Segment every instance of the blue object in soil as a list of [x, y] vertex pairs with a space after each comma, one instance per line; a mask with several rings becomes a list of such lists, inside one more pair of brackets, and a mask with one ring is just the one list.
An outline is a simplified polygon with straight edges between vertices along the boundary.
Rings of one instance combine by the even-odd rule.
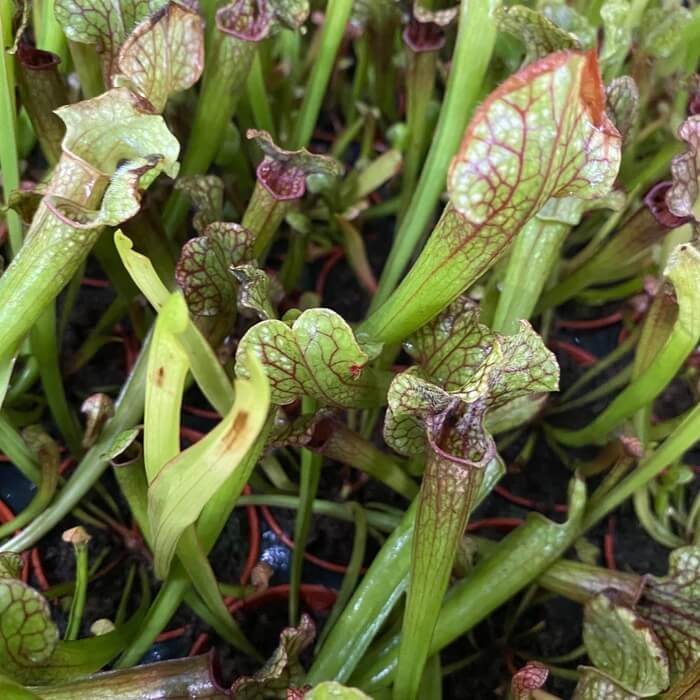
[[16, 515], [20, 512], [27, 506], [34, 496], [37, 487], [18, 470], [14, 465], [5, 463], [0, 466], [0, 497], [14, 513]]
[[180, 658], [187, 655], [192, 641], [185, 635], [177, 638], [153, 644], [140, 660], [139, 665], [149, 664], [176, 658]]
[[284, 583], [288, 583], [291, 563], [291, 550], [281, 542], [277, 536], [272, 530], [267, 529], [262, 532], [261, 539], [261, 550], [260, 561], [264, 562], [270, 566], [274, 572], [272, 581], [272, 585]]

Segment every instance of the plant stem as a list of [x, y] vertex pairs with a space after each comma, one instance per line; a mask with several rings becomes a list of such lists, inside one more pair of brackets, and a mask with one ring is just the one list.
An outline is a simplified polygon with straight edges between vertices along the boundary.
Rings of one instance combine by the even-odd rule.
[[109, 464], [105, 457], [105, 453], [111, 446], [113, 441], [119, 433], [134, 426], [141, 418], [143, 408], [146, 374], [147, 340], [130, 375], [123, 387], [115, 406], [115, 415], [105, 426], [98, 441], [83, 458], [64, 487], [59, 492], [51, 505], [22, 531], [0, 546], [0, 551], [13, 551], [20, 552], [35, 545], [37, 541], [57, 525], [80, 501], [99, 478]]
[[[0, 167], [3, 179], [3, 198], [6, 205], [11, 192], [19, 188], [19, 169], [17, 153], [16, 131], [17, 127], [15, 93], [14, 57], [6, 52], [6, 48], [12, 45], [12, 25], [14, 2], [5, 2], [0, 5], [0, 62], [0, 126]], [[18, 214], [13, 210], [8, 210], [5, 214], [9, 230], [10, 253], [15, 256], [22, 244], [22, 226]], [[3, 356], [0, 360], [5, 361], [10, 359]]]
[[347, 570], [337, 596], [336, 601], [330, 614], [325, 623], [317, 642], [316, 649], [321, 647], [325, 639], [347, 604], [354, 590], [359, 578], [365, 555], [367, 535], [367, 517], [365, 509], [357, 503], [352, 503], [348, 505], [354, 515], [355, 533], [353, 548]]
[[248, 101], [255, 120], [255, 127], [267, 131], [271, 135], [274, 141], [275, 135], [275, 126], [265, 83], [261, 58], [259, 52], [256, 53], [252, 63], [246, 86]]
[[501, 292], [492, 325], [494, 331], [510, 335], [518, 331], [520, 319], [528, 320], [533, 313], [541, 293], [559, 257], [562, 245], [571, 227], [559, 222], [541, 220], [536, 215], [526, 225], [515, 239], [501, 287]]
[[292, 135], [290, 147], [295, 150], [304, 147], [310, 142], [320, 111], [322, 103], [342, 39], [349, 19], [353, 4], [352, 0], [329, 0], [326, 8], [319, 49], [314, 61], [311, 73], [306, 84], [306, 90], [301, 108], [295, 120], [295, 128]]
[[263, 261], [275, 235], [289, 208], [288, 202], [279, 201], [274, 198], [263, 185], [257, 181], [254, 190], [243, 217], [242, 226], [252, 232], [256, 236], [253, 249], [255, 256], [258, 260]]
[[406, 90], [406, 104], [408, 139], [405, 150], [402, 180], [401, 205], [399, 223], [409, 208], [415, 189], [425, 148], [428, 129], [428, 110], [434, 89], [438, 55], [438, 51], [426, 51], [416, 52], [409, 49], [407, 53]]
[[4, 538], [21, 529], [41, 514], [51, 501], [55, 492], [58, 481], [58, 466], [52, 459], [44, 459], [41, 463], [41, 477], [36, 491], [30, 503], [10, 521], [0, 526], [0, 539]]
[[[418, 505], [416, 500], [404, 515], [401, 521], [376, 556], [350, 601], [323, 644], [307, 676], [307, 682], [315, 684], [324, 680], [334, 679], [344, 683], [357, 667], [372, 641], [383, 625], [407, 587], [412, 535]], [[498, 460], [492, 460], [487, 466], [478, 492], [475, 499], [474, 507], [478, 506], [492, 490], [503, 474], [503, 464]]]
[[[292, 556], [290, 575], [289, 608], [289, 624], [293, 626], [298, 623], [299, 607], [299, 596], [304, 560], [304, 555], [311, 523], [312, 511], [312, 505], [317, 493], [321, 473], [322, 463], [321, 456], [302, 447], [301, 452], [300, 486], [299, 495], [299, 507], [296, 514], [294, 536], [295, 547]], [[304, 414], [313, 414], [317, 408], [316, 401], [305, 396], [302, 400], [302, 410]]]
[[[264, 505], [275, 508], [286, 508], [296, 510], [299, 506], [299, 496], [294, 496], [267, 494], [243, 496], [236, 503], [237, 508], [249, 505]], [[354, 517], [349, 508], [350, 504], [344, 504], [317, 499], [313, 501], [312, 508], [315, 514], [326, 516], [353, 523]], [[392, 532], [398, 525], [398, 519], [392, 515], [373, 511], [366, 511], [367, 522], [369, 527], [385, 532]]]
[[[494, 610], [538, 577], [564, 553], [580, 533], [585, 501], [585, 487], [582, 480], [576, 478], [572, 483], [568, 521], [561, 524], [554, 523], [539, 515], [531, 515], [525, 523], [499, 542], [490, 556], [480, 562], [467, 577], [458, 583], [449, 593], [440, 611], [430, 647], [430, 653], [437, 653], [484, 619]], [[398, 636], [384, 642], [376, 653], [368, 654], [360, 671], [351, 679], [352, 683], [370, 692], [375, 688], [390, 685], [396, 668], [400, 638]]]
[[[42, 686], [35, 688], [44, 700], [106, 700], [110, 698], [119, 698], [119, 700], [141, 700], [145, 698], [160, 698], [164, 700], [173, 700], [198, 697], [210, 700], [225, 700], [230, 697], [230, 693], [219, 686], [212, 669], [212, 660], [207, 654], [190, 658], [184, 658], [149, 664], [133, 669], [106, 672], [54, 686]], [[24, 700], [24, 696], [17, 696], [17, 700]]]
[[584, 517], [582, 526], [584, 530], [589, 529], [650, 481], [657, 476], [668, 466], [681, 458], [684, 453], [694, 445], [700, 435], [700, 404], [697, 404], [658, 449], [647, 458], [643, 460], [635, 470], [625, 479], [595, 502], [594, 506], [588, 509]]
[[55, 303], [51, 302], [42, 313], [32, 331], [31, 338], [32, 351], [38, 363], [41, 380], [45, 396], [55, 423], [72, 454], [77, 458], [84, 452], [81, 443], [81, 430], [67, 399], [63, 383], [59, 359], [60, 355], [57, 340], [57, 335], [55, 309]]
[[8, 457], [12, 462], [21, 472], [26, 477], [35, 484], [39, 484], [41, 480], [41, 473], [34, 456], [18, 432], [8, 419], [4, 412], [0, 412], [0, 451]]
[[372, 301], [370, 312], [378, 309], [388, 298], [396, 286], [411, 258], [416, 252], [417, 245], [432, 216], [440, 195], [444, 188], [449, 162], [456, 152], [469, 118], [479, 96], [496, 37], [496, 27], [493, 12], [499, 4], [498, 0], [474, 0], [461, 3], [458, 34], [453, 56], [451, 69], [436, 131], [411, 204], [404, 216], [380, 279], [378, 290]]
[[484, 470], [474, 466], [463, 466], [452, 463], [430, 450], [421, 486], [411, 553], [411, 569], [402, 629], [397, 670], [394, 686], [394, 700], [413, 700], [418, 697], [422, 676], [429, 654], [429, 645], [452, 571], [457, 548], [465, 530], [475, 495], [480, 483]]
[[[243, 40], [225, 33], [217, 28], [212, 38], [210, 54], [206, 58], [205, 67], [201, 82], [201, 89], [190, 133], [190, 139], [181, 165], [180, 176], [206, 172], [220, 147], [226, 127], [233, 117], [240, 97], [244, 90], [257, 48], [257, 42]], [[189, 208], [189, 199], [180, 191], [174, 190], [167, 201], [163, 215], [163, 226], [171, 239], [181, 225]]]
[[89, 575], [88, 568], [88, 545], [89, 537], [79, 526], [71, 531], [76, 533], [72, 542], [74, 550], [76, 563], [75, 586], [64, 637], [65, 641], [77, 640], [80, 631], [86, 600]]
[[333, 421], [329, 437], [316, 449], [321, 453], [331, 459], [348, 465], [360, 470], [386, 485], [409, 500], [413, 499], [418, 492], [418, 486], [393, 459], [359, 434], [337, 421]]
[[86, 99], [98, 96], [105, 90], [101, 64], [95, 49], [92, 45], [69, 41], [68, 44], [73, 62], [80, 81], [80, 85], [83, 95]]

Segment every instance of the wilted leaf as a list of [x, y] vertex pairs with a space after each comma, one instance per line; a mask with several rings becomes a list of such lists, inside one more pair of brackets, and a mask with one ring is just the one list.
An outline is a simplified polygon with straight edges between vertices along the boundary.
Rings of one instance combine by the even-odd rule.
[[232, 696], [239, 700], [259, 700], [263, 698], [278, 698], [282, 700], [287, 700], [287, 689], [299, 687], [303, 682], [305, 672], [299, 660], [300, 653], [313, 642], [315, 635], [315, 626], [309, 615], [303, 614], [298, 627], [288, 627], [281, 632], [279, 645], [273, 654], [263, 667], [251, 677], [238, 678], [231, 688]]
[[626, 603], [616, 601], [613, 594], [601, 593], [592, 598], [585, 607], [583, 637], [589, 658], [599, 670], [629, 692], [644, 697], [651, 697], [665, 690], [670, 682], [668, 656], [651, 624]]
[[[236, 469], [262, 429], [267, 416], [269, 405], [269, 389], [265, 375], [257, 363], [253, 360], [248, 362], [250, 381], [237, 380], [235, 387], [235, 402], [217, 426], [198, 442], [161, 465], [148, 464], [150, 449], [145, 452], [149, 482], [148, 499], [148, 512], [155, 557], [154, 565], [158, 576], [165, 579], [179, 539], [184, 530], [195, 522], [204, 506]], [[185, 332], [189, 321], [187, 308], [181, 295], [174, 294], [163, 307], [156, 324], [156, 332], [159, 322], [163, 331], [172, 334], [172, 343], [178, 343], [177, 337]], [[159, 357], [149, 358], [149, 370], [152, 363], [156, 366], [150, 374], [156, 384], [167, 381], [161, 372], [163, 366]], [[177, 378], [175, 391], [181, 394], [181, 378]]]
[[252, 233], [245, 228], [236, 223], [215, 222], [206, 227], [204, 236], [191, 239], [183, 246], [175, 271], [176, 282], [183, 291], [191, 312], [196, 315], [211, 316], [222, 314], [232, 314], [236, 309], [237, 285], [230, 268], [252, 261], [254, 237]]
[[579, 670], [580, 677], [572, 700], [639, 700], [639, 696], [629, 693], [597, 670], [589, 667], [580, 667]]
[[648, 7], [642, 17], [640, 29], [640, 47], [646, 53], [659, 58], [666, 58], [671, 55], [683, 36], [683, 30], [686, 24], [690, 21], [692, 16], [690, 10], [678, 0], [665, 0], [660, 7]]
[[666, 202], [671, 213], [677, 217], [693, 217], [696, 221], [700, 221], [700, 202], [698, 202], [700, 169], [700, 115], [690, 117], [680, 125], [678, 136], [688, 145], [688, 151], [672, 159], [671, 168], [673, 179], [673, 185], [666, 194]]
[[85, 414], [86, 418], [86, 427], [82, 443], [83, 447], [89, 448], [95, 443], [103, 426], [114, 414], [114, 403], [111, 397], [103, 393], [97, 393], [88, 397], [81, 406], [81, 413]]
[[627, 140], [639, 117], [639, 91], [635, 81], [629, 76], [622, 76], [612, 80], [606, 88], [606, 109], [612, 121], [622, 136], [623, 140]]
[[141, 97], [154, 113], [162, 112], [169, 97], [192, 86], [200, 78], [204, 62], [204, 36], [203, 23], [198, 14], [174, 2], [170, 3], [138, 25], [119, 50], [118, 69], [122, 75], [119, 79]]
[[499, 29], [515, 36], [521, 40], [526, 49], [525, 63], [529, 63], [550, 53], [566, 49], [577, 49], [581, 48], [577, 38], [572, 34], [560, 28], [546, 17], [542, 13], [522, 5], [513, 5], [498, 8], [496, 12], [497, 24]]
[[513, 677], [511, 683], [511, 693], [514, 700], [533, 700], [535, 696], [533, 696], [532, 691], [537, 690], [543, 687], [548, 677], [549, 673], [548, 669], [542, 664], [538, 662], [530, 662], [516, 673]]
[[306, 178], [310, 175], [324, 175], [330, 177], [339, 177], [343, 172], [343, 166], [336, 160], [329, 156], [312, 154], [304, 148], [294, 151], [288, 151], [280, 148], [275, 145], [269, 133], [253, 129], [249, 129], [246, 134], [248, 139], [254, 139], [263, 152], [265, 156], [256, 170], [258, 180], [270, 193], [274, 198], [281, 201], [297, 199], [303, 196], [306, 190]]
[[103, 60], [103, 69], [107, 85], [109, 80], [117, 71], [116, 65], [117, 55], [120, 47], [134, 28], [142, 21], [167, 5], [170, 0], [120, 0], [116, 3], [112, 0], [55, 0], [55, 15], [67, 37], [72, 41], [95, 45]]
[[312, 397], [325, 405], [344, 407], [364, 407], [382, 405], [385, 400], [387, 379], [365, 366], [380, 352], [377, 346], [363, 346], [355, 337], [351, 328], [340, 315], [330, 309], [319, 308], [306, 310], [291, 325], [279, 320], [262, 321], [249, 329], [238, 345], [237, 366], [240, 376], [246, 377], [249, 373], [247, 355], [255, 355], [262, 364], [270, 382], [272, 402], [279, 405], [291, 403], [304, 395]]
[[274, 319], [277, 315], [273, 307], [272, 298], [274, 294], [272, 280], [266, 272], [251, 264], [234, 266], [229, 269], [231, 273], [237, 281], [239, 286], [238, 297], [238, 309], [244, 315], [250, 317], [258, 317], [262, 320]]
[[223, 215], [223, 205], [224, 187], [221, 178], [215, 175], [192, 175], [179, 177], [175, 183], [175, 189], [185, 192], [191, 200], [196, 210], [193, 220], [194, 228], [200, 235], [204, 235], [206, 227], [210, 224], [221, 220]]

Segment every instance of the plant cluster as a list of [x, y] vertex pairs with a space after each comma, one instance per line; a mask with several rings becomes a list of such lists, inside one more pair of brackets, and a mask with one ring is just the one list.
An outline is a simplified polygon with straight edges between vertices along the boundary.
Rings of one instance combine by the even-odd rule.
[[[0, 696], [15, 699], [169, 698], [438, 700], [452, 673], [479, 675], [479, 662], [501, 653], [506, 661], [496, 689], [516, 700], [555, 699], [549, 677], [570, 682], [561, 692], [578, 700], [700, 697], [700, 509], [691, 450], [700, 437], [700, 5], [672, 0], [539, 0], [533, 2], [406, 0], [5, 0], [0, 9], [0, 154], [4, 267], [0, 280], [0, 483], [32, 483], [31, 495], [15, 514], [0, 500]], [[604, 567], [594, 540], [614, 518], [629, 520], [669, 554], [668, 572], [616, 570], [612, 526], [604, 537]], [[549, 630], [526, 624], [551, 595], [580, 605], [581, 645], [556, 657], [533, 651]], [[346, 566], [313, 556], [310, 535], [318, 515], [353, 524]], [[249, 515], [249, 552], [238, 584], [223, 580], [218, 553], [242, 505]], [[141, 663], [178, 614], [201, 632], [188, 655], [154, 664]], [[260, 647], [244, 624], [274, 591], [287, 600], [289, 625]], [[495, 509], [504, 498], [526, 511], [549, 511], [542, 455], [549, 459], [552, 483], [569, 484], [562, 522], [538, 512], [516, 520]], [[41, 553], [57, 532], [72, 555], [73, 579], [48, 583]], [[225, 683], [203, 650], [211, 635], [250, 670]], [[112, 575], [117, 604], [91, 618], [91, 590]], [[514, 471], [536, 474], [535, 499], [515, 495], [505, 486]], [[308, 559], [341, 576], [324, 588], [303, 565]], [[293, 511], [293, 532], [285, 533], [269, 511], [272, 507]], [[261, 550], [258, 513], [263, 514], [278, 544]], [[584, 337], [608, 338], [605, 354], [579, 346]], [[473, 533], [505, 529], [509, 535], [488, 540]], [[123, 575], [109, 574], [127, 557]], [[94, 538], [111, 543], [97, 553]]]

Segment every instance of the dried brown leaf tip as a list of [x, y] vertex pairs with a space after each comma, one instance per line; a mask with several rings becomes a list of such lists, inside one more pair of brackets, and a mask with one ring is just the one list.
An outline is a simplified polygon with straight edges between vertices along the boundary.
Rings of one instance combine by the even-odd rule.
[[103, 393], [97, 393], [88, 397], [83, 403], [81, 407], [81, 411], [86, 417], [86, 425], [85, 432], [82, 443], [83, 447], [89, 448], [96, 442], [101, 430], [104, 425], [114, 414], [114, 403], [110, 396]]
[[282, 149], [275, 145], [269, 133], [263, 130], [249, 129], [246, 134], [248, 139], [254, 139], [263, 152], [264, 156], [256, 171], [257, 179], [277, 201], [300, 199], [306, 191], [306, 179], [309, 175], [316, 174], [331, 177], [340, 177], [344, 170], [340, 162], [329, 156], [314, 154], [305, 149], [290, 151]]

